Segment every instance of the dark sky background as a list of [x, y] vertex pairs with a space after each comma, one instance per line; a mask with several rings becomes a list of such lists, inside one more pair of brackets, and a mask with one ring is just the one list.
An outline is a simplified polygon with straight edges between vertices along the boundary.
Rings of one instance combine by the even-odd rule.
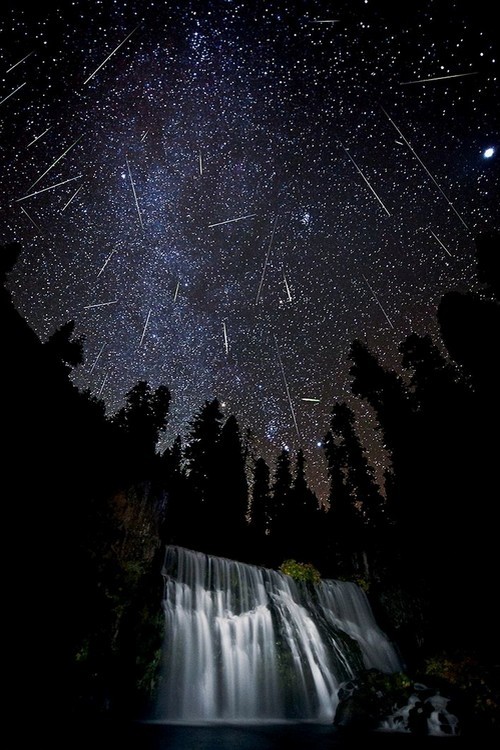
[[[2, 2], [0, 13], [0, 243], [21, 242], [23, 253], [9, 281], [16, 306], [43, 340], [68, 319], [76, 320], [76, 334], [85, 337], [85, 363], [73, 373], [76, 384], [101, 396], [112, 414], [138, 379], [170, 387], [173, 398], [170, 423], [162, 448], [181, 432], [206, 399], [219, 398], [226, 411], [255, 432], [256, 449], [270, 459], [284, 446], [305, 448], [315, 488], [321, 488], [323, 457], [320, 445], [335, 400], [350, 400], [348, 349], [353, 337], [367, 341], [387, 365], [397, 365], [397, 344], [411, 331], [436, 333], [436, 305], [445, 290], [474, 287], [474, 238], [479, 231], [499, 227], [499, 141], [498, 26], [489, 3], [444, 0], [397, 3], [356, 0], [348, 2], [240, 2], [229, 0], [172, 2], [74, 1], [36, 4]], [[367, 434], [368, 412], [358, 407], [363, 432]]]

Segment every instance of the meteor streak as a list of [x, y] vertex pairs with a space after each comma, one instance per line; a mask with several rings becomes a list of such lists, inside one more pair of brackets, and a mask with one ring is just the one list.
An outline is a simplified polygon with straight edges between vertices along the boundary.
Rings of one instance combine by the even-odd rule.
[[43, 234], [42, 230], [30, 215], [24, 208], [25, 207], [21, 206], [21, 209], [25, 214], [38, 231], [41, 234]]
[[226, 356], [228, 354], [229, 348], [228, 344], [227, 331], [226, 324], [227, 323], [223, 322], [223, 327], [224, 343]]
[[49, 126], [45, 131], [33, 139], [27, 146], [27, 148], [28, 148], [32, 145], [44, 135], [51, 129], [51, 126]]
[[383, 107], [380, 107], [390, 122], [396, 130], [403, 141], [407, 146], [433, 182], [443, 197], [465, 228], [469, 231], [469, 227], [455, 208], [449, 199], [428, 169], [411, 145]]
[[107, 371], [102, 382], [100, 389], [98, 393], [98, 397], [99, 399], [101, 395], [104, 388], [104, 386], [107, 380], [109, 375], [109, 371]]
[[130, 168], [129, 162], [127, 157], [125, 157], [128, 171], [131, 184], [135, 202], [140, 223], [142, 229], [144, 230], [144, 227], [142, 219], [141, 213], [138, 202], [135, 187]]
[[393, 323], [392, 323], [384, 309], [378, 298], [378, 297], [373, 289], [364, 275], [363, 274], [363, 278], [368, 287], [376, 302], [380, 308], [389, 324], [394, 331], [395, 329]]
[[442, 242], [432, 230], [430, 230], [430, 231], [433, 236], [445, 251], [450, 257], [454, 257], [452, 255]]
[[349, 152], [347, 148], [339, 141], [338, 141], [355, 167], [358, 172], [361, 176], [367, 185], [370, 190], [378, 201], [388, 216], [392, 216], [389, 211], [368, 180], [355, 161]]
[[145, 335], [146, 330], [148, 325], [152, 310], [152, 308], [150, 308], [145, 322], [141, 338], [139, 344], [138, 349], [141, 346]]
[[139, 24], [133, 31], [128, 34], [125, 38], [108, 56], [83, 83], [84, 85], [88, 83], [105, 64], [118, 50], [132, 35], [139, 28]]
[[199, 150], [199, 174], [202, 175], [203, 175], [203, 167], [202, 152], [203, 151]]
[[455, 74], [437, 77], [428, 78], [422, 79], [418, 79], [404, 82], [400, 82], [400, 85], [406, 85], [418, 83], [422, 83], [441, 80], [463, 77], [469, 76], [477, 74], [477, 70], [476, 72], [471, 72]]
[[5, 97], [0, 101], [0, 105], [2, 104], [19, 91], [26, 83], [27, 82], [24, 82], [13, 91]]
[[32, 189], [60, 160], [80, 141], [83, 135], [76, 139], [73, 144], [66, 149], [53, 163], [28, 189]]
[[118, 300], [114, 300], [114, 301], [105, 302], [101, 303], [98, 303], [86, 306], [83, 308], [84, 310], [101, 307], [115, 304], [119, 301]]
[[316, 398], [310, 398], [304, 397], [300, 399], [303, 401], [317, 403], [321, 402], [320, 401], [320, 399]]
[[28, 58], [35, 52], [33, 51], [29, 53], [24, 57], [9, 68], [6, 72], [7, 74], [23, 62]]
[[106, 345], [106, 343], [104, 343], [101, 348], [90, 370], [90, 373], [88, 374], [92, 374], [101, 355]]
[[283, 277], [286, 290], [289, 302], [292, 302], [292, 299], [290, 290], [285, 273], [283, 273]]
[[53, 189], [67, 183], [80, 178], [82, 175], [77, 176], [73, 177], [42, 189], [29, 194], [21, 198], [16, 200], [15, 202], [19, 202], [39, 194]]
[[297, 421], [288, 385], [282, 360], [277, 341], [276, 337], [273, 333], [273, 337], [280, 367], [283, 379], [292, 417], [295, 428], [299, 441], [301, 440], [301, 435], [299, 430]]
[[62, 211], [64, 211], [70, 204], [76, 196], [78, 193], [83, 187], [83, 185], [77, 188], [77, 189], [61, 210]]
[[114, 253], [117, 251], [115, 246], [107, 258], [104, 264], [100, 270], [97, 276], [98, 279], [99, 277], [106, 267]]
[[220, 222], [207, 225], [209, 229], [210, 228], [230, 223], [240, 221], [247, 218], [255, 217], [257, 215], [255, 214], [249, 214]]
[[274, 221], [271, 235], [266, 255], [261, 277], [258, 289], [255, 303], [258, 304], [264, 280], [265, 274], [269, 259], [278, 219], [278, 215], [276, 215]]
[[178, 295], [180, 284], [179, 280], [176, 285], [176, 287], [174, 295], [174, 300], [173, 300], [175, 303]]

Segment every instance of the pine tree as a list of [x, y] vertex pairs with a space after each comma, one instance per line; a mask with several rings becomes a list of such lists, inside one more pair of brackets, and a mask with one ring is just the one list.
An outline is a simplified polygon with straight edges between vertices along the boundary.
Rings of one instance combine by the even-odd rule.
[[72, 340], [72, 336], [74, 331], [75, 323], [72, 319], [53, 332], [44, 345], [48, 352], [57, 359], [69, 366], [69, 369], [76, 367], [83, 362], [83, 339]]
[[[448, 519], [446, 542], [441, 548], [440, 567], [451, 582], [442, 619], [448, 623], [453, 616], [461, 623], [464, 635], [477, 633], [477, 612], [481, 611], [497, 581], [497, 525], [493, 498], [498, 495], [498, 427], [500, 420], [500, 399], [498, 385], [500, 381], [500, 264], [499, 260], [500, 232], [483, 233], [476, 241], [479, 280], [485, 285], [485, 289], [472, 293], [449, 292], [442, 297], [438, 309], [438, 320], [442, 338], [450, 356], [464, 372], [470, 388], [466, 398], [456, 402], [455, 433], [448, 437], [449, 445], [448, 473], [443, 475], [443, 484], [449, 478], [445, 496], [449, 510], [448, 517], [443, 517], [443, 526]], [[481, 628], [480, 640], [496, 645], [499, 622], [489, 611]], [[459, 612], [461, 597], [460, 583], [465, 578], [475, 581], [466, 612]]]
[[271, 503], [269, 517], [269, 527], [270, 541], [273, 551], [274, 559], [279, 562], [283, 561], [286, 529], [286, 515], [291, 495], [292, 487], [292, 482], [291, 465], [289, 451], [284, 447], [277, 458], [275, 468], [271, 499]]
[[320, 559], [320, 519], [321, 513], [317, 496], [309, 487], [306, 476], [306, 461], [304, 453], [301, 449], [296, 453], [295, 473], [287, 509], [285, 515], [285, 532], [286, 536], [285, 543], [285, 557], [297, 559], [302, 562], [310, 562], [318, 566]]
[[414, 457], [417, 451], [418, 439], [415, 424], [416, 405], [414, 397], [406, 387], [401, 377], [392, 370], [386, 370], [372, 353], [359, 341], [354, 341], [351, 347], [350, 356], [353, 364], [350, 370], [353, 380], [351, 388], [354, 394], [367, 401], [373, 409], [383, 436], [383, 445], [387, 449], [391, 466], [386, 472], [386, 487], [387, 507], [390, 517], [406, 529], [405, 533], [411, 535], [412, 522], [418, 503], [418, 494], [415, 483], [415, 468]]
[[129, 473], [146, 476], [151, 472], [156, 454], [156, 447], [160, 433], [166, 428], [170, 398], [170, 391], [164, 386], [159, 386], [153, 393], [147, 381], [139, 381], [126, 395], [126, 405], [119, 410], [113, 419], [114, 423], [120, 428], [124, 437], [124, 451], [127, 462]]
[[243, 444], [237, 420], [234, 415], [230, 415], [222, 427], [219, 442], [219, 470], [218, 495], [215, 500], [213, 509], [216, 535], [218, 540], [217, 546], [218, 554], [239, 559], [244, 557], [247, 544], [248, 487], [246, 473], [246, 463], [245, 448]]
[[161, 536], [163, 544], [175, 544], [181, 546], [190, 546], [189, 509], [187, 500], [188, 496], [187, 479], [183, 464], [182, 438], [178, 435], [171, 446], [164, 451], [161, 458], [161, 479], [166, 491], [167, 499], [166, 512], [161, 531]]
[[211, 551], [217, 542], [219, 531], [217, 527], [218, 520], [216, 510], [217, 496], [220, 491], [220, 440], [223, 416], [218, 399], [206, 401], [191, 423], [184, 454], [189, 488], [189, 505], [191, 509], [191, 535], [194, 547], [207, 552]]
[[382, 550], [386, 547], [388, 521], [385, 508], [385, 503], [375, 479], [373, 469], [369, 464], [363, 447], [356, 431], [354, 412], [346, 403], [335, 404], [332, 414], [327, 445], [331, 452], [333, 443], [341, 450], [337, 455], [337, 461], [342, 457], [345, 463], [344, 474], [345, 487], [357, 512], [350, 522], [357, 527], [357, 536], [354, 545], [363, 559], [365, 575], [376, 572], [371, 568], [379, 563]]
[[269, 534], [270, 518], [271, 495], [270, 490], [270, 470], [265, 460], [260, 456], [254, 463], [253, 481], [252, 488], [252, 497], [250, 511], [250, 526], [252, 533], [254, 544], [264, 543], [265, 538]]
[[[414, 429], [413, 471], [414, 491], [419, 493], [418, 511], [411, 522], [414, 537], [420, 539], [425, 536], [428, 550], [435, 559], [449, 548], [452, 538], [459, 538], [465, 520], [463, 516], [464, 504], [458, 501], [467, 484], [461, 472], [456, 471], [457, 466], [465, 466], [470, 463], [471, 453], [463, 434], [475, 432], [476, 410], [470, 381], [458, 367], [445, 358], [430, 337], [410, 334], [400, 346], [403, 367], [410, 373], [409, 385], [415, 402]], [[442, 544], [445, 538], [451, 540], [447, 545]]]
[[348, 480], [348, 456], [346, 444], [342, 434], [336, 434], [330, 429], [323, 441], [330, 481], [329, 504], [326, 522], [328, 527], [327, 536], [328, 553], [327, 558], [327, 571], [329, 575], [353, 577], [360, 568], [363, 541], [362, 527], [363, 527], [361, 512], [350, 491]]
[[477, 272], [479, 281], [486, 286], [487, 289], [496, 300], [500, 302], [500, 232], [491, 230], [480, 234], [476, 239], [476, 250]]

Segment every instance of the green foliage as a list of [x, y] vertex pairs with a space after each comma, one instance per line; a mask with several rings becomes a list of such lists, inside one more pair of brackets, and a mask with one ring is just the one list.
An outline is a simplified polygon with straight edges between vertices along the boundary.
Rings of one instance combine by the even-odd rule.
[[368, 578], [363, 576], [355, 574], [349, 577], [343, 576], [337, 576], [337, 580], [341, 581], [352, 582], [359, 586], [364, 592], [368, 594], [370, 590], [370, 582]]
[[310, 563], [302, 563], [292, 559], [287, 559], [279, 567], [280, 572], [293, 578], [294, 580], [307, 583], [317, 584], [320, 582], [321, 578], [319, 571]]
[[409, 692], [412, 687], [412, 680], [405, 672], [388, 673], [384, 673], [374, 669], [370, 669], [364, 674], [360, 680], [361, 685], [366, 689], [372, 691], [374, 694], [381, 693], [393, 702], [397, 702], [396, 697], [402, 692], [405, 699], [409, 694]]

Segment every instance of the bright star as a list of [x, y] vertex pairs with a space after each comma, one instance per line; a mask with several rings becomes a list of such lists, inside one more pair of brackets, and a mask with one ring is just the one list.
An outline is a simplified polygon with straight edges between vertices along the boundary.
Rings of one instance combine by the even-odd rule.
[[490, 147], [486, 149], [485, 150], [483, 153], [484, 158], [490, 158], [494, 155], [495, 151], [496, 150], [492, 147]]

